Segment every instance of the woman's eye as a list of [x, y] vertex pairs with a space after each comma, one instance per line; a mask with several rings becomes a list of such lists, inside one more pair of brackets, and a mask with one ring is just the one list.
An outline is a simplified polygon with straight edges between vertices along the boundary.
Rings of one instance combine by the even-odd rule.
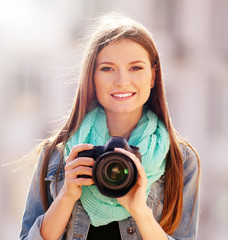
[[110, 67], [104, 67], [100, 69], [102, 70], [100, 71], [105, 71], [105, 72], [114, 70]]
[[137, 71], [143, 69], [142, 67], [138, 66], [133, 66], [133, 68], [132, 66], [130, 70]]

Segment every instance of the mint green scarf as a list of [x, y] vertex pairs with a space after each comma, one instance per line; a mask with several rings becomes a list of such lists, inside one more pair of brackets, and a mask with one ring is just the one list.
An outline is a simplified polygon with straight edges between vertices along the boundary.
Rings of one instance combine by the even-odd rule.
[[[142, 165], [146, 173], [148, 181], [147, 190], [147, 196], [148, 196], [152, 183], [159, 179], [164, 174], [165, 168], [165, 158], [169, 148], [169, 136], [167, 130], [164, 125], [153, 112], [146, 108], [144, 108], [142, 116], [136, 127], [132, 132], [128, 144], [137, 146], [142, 156]], [[113, 221], [117, 221], [122, 220], [130, 216], [130, 215], [124, 207], [120, 205], [116, 199], [110, 198], [105, 196], [100, 193], [95, 185], [82, 187], [82, 194], [80, 199], [83, 206], [90, 218], [92, 226], [96, 226], [105, 225]], [[78, 130], [67, 142], [65, 148], [65, 157], [68, 156], [73, 146], [82, 143], [90, 143], [94, 145], [104, 145], [110, 137], [108, 127], [107, 129], [106, 115], [103, 109], [99, 107], [97, 107], [87, 114]]]

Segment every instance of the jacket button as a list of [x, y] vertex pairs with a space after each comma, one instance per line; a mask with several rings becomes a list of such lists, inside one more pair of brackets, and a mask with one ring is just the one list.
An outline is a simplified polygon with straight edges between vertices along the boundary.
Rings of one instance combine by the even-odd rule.
[[83, 238], [83, 235], [79, 234], [75, 235], [73, 235], [74, 238], [81, 239]]
[[127, 233], [131, 235], [133, 235], [135, 232], [135, 228], [131, 227], [130, 226], [127, 230]]

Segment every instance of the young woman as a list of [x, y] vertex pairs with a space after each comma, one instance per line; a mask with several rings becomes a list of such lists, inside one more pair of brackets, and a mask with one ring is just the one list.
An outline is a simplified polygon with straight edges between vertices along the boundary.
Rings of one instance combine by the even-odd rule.
[[[39, 161], [30, 188], [23, 218], [20, 239], [150, 239], [158, 240], [167, 239], [197, 239], [198, 218], [199, 158], [193, 148], [176, 132], [171, 123], [163, 86], [159, 56], [157, 50], [149, 32], [138, 23], [128, 18], [109, 16], [102, 18], [90, 40], [85, 54], [74, 105], [67, 121], [57, 135], [43, 143]], [[85, 150], [91, 150], [96, 145], [105, 145], [110, 136], [120, 136], [125, 138], [130, 144], [138, 147], [142, 157], [141, 161], [132, 153], [122, 148], [115, 148], [115, 152], [121, 153], [129, 157], [136, 165], [138, 173], [137, 182], [130, 191], [121, 197], [111, 198], [105, 196], [99, 192], [92, 178], [81, 177], [78, 175], [87, 175], [92, 176], [92, 168], [95, 162], [94, 158], [88, 156], [80, 157], [79, 153]]]

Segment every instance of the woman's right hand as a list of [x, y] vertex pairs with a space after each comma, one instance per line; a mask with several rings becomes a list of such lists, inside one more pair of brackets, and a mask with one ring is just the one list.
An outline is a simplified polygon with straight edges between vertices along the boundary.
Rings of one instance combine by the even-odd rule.
[[77, 157], [79, 152], [86, 150], [92, 149], [94, 145], [88, 144], [81, 144], [74, 147], [71, 151], [66, 161], [65, 172], [65, 177], [64, 184], [60, 192], [51, 205], [45, 214], [41, 226], [41, 233], [42, 239], [59, 239], [64, 232], [69, 221], [75, 202], [80, 198], [82, 191], [82, 185], [89, 185], [93, 184], [92, 178], [78, 178], [78, 175], [87, 175], [92, 176], [92, 167], [95, 162], [93, 158], [85, 157]]
[[93, 144], [80, 144], [78, 145], [73, 147], [67, 159], [66, 158], [65, 173], [65, 177], [64, 184], [62, 190], [62, 194], [70, 198], [75, 201], [79, 199], [82, 193], [82, 186], [85, 185], [91, 185], [94, 183], [92, 179], [93, 178], [78, 178], [78, 175], [87, 175], [92, 176], [92, 165], [93, 167], [95, 161], [93, 158], [87, 157], [77, 157], [78, 153], [85, 150], [89, 150], [93, 148]]

